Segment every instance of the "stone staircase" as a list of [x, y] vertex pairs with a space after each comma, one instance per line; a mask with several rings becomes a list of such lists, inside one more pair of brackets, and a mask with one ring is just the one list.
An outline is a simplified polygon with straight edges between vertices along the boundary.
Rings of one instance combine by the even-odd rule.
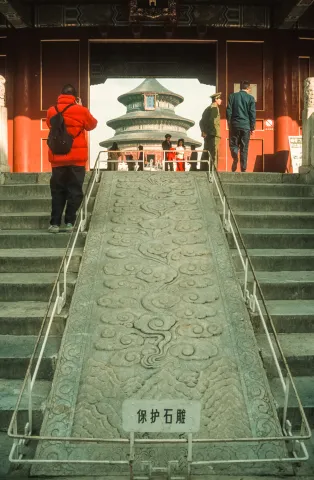
[[[52, 234], [47, 232], [50, 209], [50, 199], [49, 174], [12, 174], [5, 177], [5, 183], [0, 186], [0, 477], [6, 473], [8, 466], [7, 457], [12, 441], [6, 437], [6, 432], [40, 327], [57, 273], [69, 238], [69, 233]], [[35, 411], [34, 418], [34, 431], [38, 433], [42, 418], [45, 402], [49, 391], [68, 311], [68, 304], [56, 318], [51, 330], [35, 389], [34, 402]], [[86, 233], [80, 233], [69, 270], [69, 292], [73, 292], [85, 243]], [[24, 401], [24, 409], [20, 417], [23, 426], [27, 417], [27, 405]], [[95, 187], [94, 196], [98, 187]]]
[[[314, 426], [314, 185], [303, 184], [300, 175], [264, 174], [238, 174], [222, 173], [221, 178], [224, 189], [236, 219], [266, 300], [267, 306], [275, 324], [281, 345], [291, 371], [309, 422], [312, 430]], [[252, 320], [261, 350], [261, 353], [274, 395], [282, 407], [281, 387], [275, 371], [265, 335], [257, 315], [253, 315]], [[231, 234], [227, 234], [236, 270], [241, 281], [243, 281], [242, 267]], [[298, 424], [299, 418], [296, 400], [292, 399], [289, 409], [289, 418]], [[308, 448], [314, 457], [313, 443]], [[311, 463], [314, 473], [314, 458]]]
[[[225, 191], [234, 211], [277, 329], [283, 349], [295, 379], [310, 425], [314, 426], [314, 218], [314, 186], [302, 184], [299, 176], [272, 174], [226, 174], [221, 175]], [[7, 458], [12, 442], [6, 436], [6, 431], [28, 363], [47, 303], [69, 236], [66, 232], [55, 235], [47, 233], [50, 204], [49, 176], [35, 174], [7, 175], [5, 184], [0, 187], [0, 479], [12, 478], [7, 474], [9, 466]], [[36, 431], [40, 426], [62, 335], [67, 318], [68, 305], [54, 322], [36, 390], [34, 426]], [[277, 391], [280, 405], [280, 385], [273, 371], [266, 343], [256, 315], [252, 319], [275, 396]], [[86, 237], [86, 233], [80, 234], [70, 270], [71, 283], [74, 288]], [[298, 478], [313, 479], [314, 461], [298, 470]], [[240, 266], [231, 236], [227, 234], [237, 272], [241, 281]], [[289, 416], [297, 418], [296, 405], [290, 405]], [[308, 443], [309, 452], [314, 456], [314, 444]], [[26, 420], [27, 404], [21, 418]], [[13, 477], [19, 475], [13, 471]]]

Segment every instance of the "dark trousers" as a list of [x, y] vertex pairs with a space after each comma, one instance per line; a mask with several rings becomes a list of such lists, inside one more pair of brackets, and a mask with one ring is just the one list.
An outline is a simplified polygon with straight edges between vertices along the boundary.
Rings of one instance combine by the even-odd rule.
[[143, 171], [143, 161], [138, 161], [138, 167], [137, 171]]
[[233, 160], [232, 171], [236, 171], [238, 160], [238, 153], [240, 149], [240, 164], [242, 172], [246, 171], [247, 165], [248, 150], [250, 138], [250, 130], [246, 130], [235, 128], [231, 128], [230, 133], [229, 140], [229, 144], [230, 150]]
[[165, 165], [165, 171], [173, 171], [173, 161], [168, 161], [167, 163], [167, 153], [164, 153]]
[[85, 175], [85, 166], [61, 166], [52, 168], [52, 174], [50, 182], [51, 195], [52, 199], [52, 207], [50, 225], [60, 225], [62, 216], [65, 207], [66, 205], [65, 216], [65, 224], [69, 223], [74, 224], [76, 219], [76, 213], [83, 199], [83, 193], [82, 188]]
[[[209, 168], [209, 166], [207, 162], [202, 162], [202, 160], [209, 160], [209, 157], [208, 152], [203, 152], [201, 157], [201, 161], [200, 170], [203, 172], [208, 172]], [[204, 138], [204, 150], [206, 150], [210, 151], [210, 147], [208, 139], [208, 134], [207, 137]]]
[[[209, 151], [211, 158], [212, 162], [214, 163], [217, 168], [218, 158], [218, 146], [220, 141], [220, 137], [213, 136], [209, 135], [207, 135], [204, 140], [204, 150], [208, 150], [208, 152], [204, 152], [202, 154], [201, 160], [208, 160], [209, 158], [208, 153]], [[204, 171], [208, 171], [209, 167], [208, 163], [203, 162], [202, 164], [201, 162], [201, 170]]]
[[190, 171], [197, 171], [197, 161], [198, 157], [197, 152], [193, 151], [192, 152], [190, 158], [191, 162], [190, 163]]

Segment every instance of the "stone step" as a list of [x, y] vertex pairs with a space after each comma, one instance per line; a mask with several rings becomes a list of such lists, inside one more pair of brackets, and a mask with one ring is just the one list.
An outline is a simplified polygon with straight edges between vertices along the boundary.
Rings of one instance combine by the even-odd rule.
[[51, 195], [50, 188], [49, 184], [6, 184], [0, 186], [0, 198], [5, 199], [12, 199], [17, 200], [15, 199], [36, 198], [44, 198], [51, 199]]
[[[4, 273], [0, 275], [0, 301], [8, 302], [19, 301], [47, 301], [51, 293], [53, 285], [56, 279], [56, 273]], [[73, 291], [77, 276], [74, 272], [68, 272], [68, 294], [71, 295]]]
[[311, 229], [314, 224], [314, 212], [276, 212], [262, 212], [254, 211], [250, 212], [242, 211], [238, 211], [235, 215], [239, 228], [257, 228], [263, 225], [263, 228], [282, 229], [288, 228], [303, 229]]
[[[248, 249], [248, 253], [254, 268], [257, 271], [314, 271], [314, 249], [266, 249]], [[235, 248], [231, 250], [235, 266], [238, 271], [242, 271], [242, 266], [238, 252]]]
[[[311, 428], [314, 428], [314, 376], [300, 376], [293, 379], [306, 416]], [[294, 426], [300, 426], [301, 422], [301, 416], [300, 414], [296, 396], [290, 385], [290, 391], [288, 407], [288, 418]], [[281, 384], [279, 378], [273, 378], [270, 382], [271, 391], [279, 408], [280, 415], [282, 415], [284, 401], [284, 397]]]
[[[282, 271], [278, 272], [256, 272], [257, 278], [260, 284], [263, 293], [266, 300], [310, 300], [314, 299], [314, 272], [296, 271]], [[244, 278], [244, 274], [240, 273], [238, 274], [242, 283]], [[251, 274], [249, 274], [249, 281], [251, 284]]]
[[[51, 198], [44, 197], [42, 198], [11, 199], [5, 198], [0, 198], [1, 213], [14, 213], [35, 212], [42, 212], [49, 214], [51, 210]], [[91, 197], [89, 203], [88, 210], [91, 211], [93, 207], [95, 199], [94, 197]]]
[[0, 216], [0, 229], [5, 230], [14, 230], [18, 229], [25, 230], [47, 230], [49, 226], [50, 220], [50, 215], [47, 211], [46, 213], [40, 212], [13, 213], [7, 214], [3, 214], [1, 211]]
[[[41, 248], [33, 249], [28, 248], [24, 249], [6, 249], [0, 250], [0, 273], [15, 273], [19, 272], [28, 273], [49, 273], [58, 272], [65, 251], [62, 248], [58, 249], [47, 248], [45, 249]], [[70, 272], [78, 272], [83, 251], [83, 248], [74, 248], [73, 255], [69, 267], [68, 266]]]
[[12, 184], [16, 185], [17, 184], [21, 185], [26, 184], [36, 184], [40, 183], [45, 184], [49, 184], [51, 176], [51, 172], [46, 172], [48, 173], [5, 173], [4, 175], [5, 181], [5, 185]]
[[[9, 379], [24, 379], [29, 362], [31, 356], [36, 342], [37, 336], [32, 336], [0, 335], [0, 378]], [[52, 380], [56, 363], [57, 355], [61, 342], [61, 338], [57, 336], [49, 336], [39, 370], [38, 375], [38, 380]], [[40, 351], [38, 348], [37, 357]]]
[[[268, 310], [271, 316], [276, 329], [277, 333], [314, 333], [314, 300], [270, 300], [266, 302]], [[252, 322], [256, 333], [263, 333], [264, 331], [258, 314], [252, 314]]]
[[[56, 234], [52, 234], [45, 230], [40, 231], [36, 230], [0, 230], [0, 249], [15, 249], [34, 248], [38, 249], [53, 248], [65, 248], [69, 240], [69, 233], [63, 232]], [[84, 247], [87, 233], [79, 233], [76, 245], [79, 248]]]
[[[314, 229], [278, 229], [256, 228], [241, 228], [241, 234], [247, 248], [253, 249], [257, 248], [259, 249], [263, 248], [284, 249], [300, 249], [304, 248], [310, 249], [314, 248]], [[228, 242], [232, 249], [234, 247], [234, 242], [231, 234], [227, 233]], [[1, 235], [0, 237], [0, 243], [1, 241]]]
[[[43, 173], [39, 172], [37, 173], [4, 173], [5, 183], [6, 185], [11, 184], [17, 185], [30, 184], [49, 184], [51, 176], [51, 172], [47, 172]], [[92, 172], [86, 172], [85, 176], [84, 183], [88, 182]]]
[[289, 174], [266, 172], [248, 172], [244, 173], [238, 172], [219, 172], [220, 178], [223, 183], [238, 183], [261, 184], [265, 183], [268, 184], [302, 184], [303, 180], [300, 174]]
[[34, 230], [47, 230], [49, 226], [50, 216], [48, 212], [45, 213], [41, 212], [21, 213], [17, 213], [5, 214], [1, 212], [0, 215], [0, 229], [5, 230], [14, 230], [18, 229], [25, 230], [29, 229]]
[[[267, 212], [271, 211], [308, 212], [314, 211], [314, 197], [276, 197], [252, 196], [246, 197], [242, 196], [238, 197], [233, 196], [229, 196], [228, 200], [231, 207], [234, 212], [241, 211], [260, 211]], [[221, 203], [218, 201], [219, 208], [222, 209]]]
[[[50, 199], [51, 197], [50, 187], [49, 184], [5, 184], [0, 186], [0, 198], [5, 199], [12, 199], [35, 198], [46, 198]], [[92, 192], [92, 196], [95, 196], [97, 192], [99, 183], [95, 184]], [[84, 183], [83, 188], [85, 192], [88, 184]]]
[[[314, 475], [308, 475], [300, 477], [295, 476], [283, 477], [282, 475], [278, 476], [273, 476], [275, 475], [265, 477], [262, 472], [266, 467], [261, 467], [258, 469], [261, 475], [247, 475], [244, 473], [240, 476], [235, 474], [229, 475], [203, 475], [200, 478], [199, 474], [195, 475], [191, 474], [190, 480], [209, 480], [283, 480], [283, 478], [289, 478], [289, 480], [314, 480]], [[94, 476], [84, 476], [78, 475], [64, 478], [64, 480], [129, 480], [129, 476], [121, 476], [116, 478], [111, 476], [100, 477]], [[152, 480], [166, 480], [166, 477], [159, 476], [151, 476]], [[56, 477], [44, 476], [45, 480], [56, 480]], [[39, 477], [31, 476], [32, 480], [42, 480], [44, 477]], [[20, 480], [29, 480], [25, 476]], [[229, 466], [229, 471], [233, 471], [233, 468]], [[269, 469], [266, 469], [266, 472], [269, 473]], [[10, 476], [4, 480], [9, 480]], [[62, 476], [57, 479], [62, 480]]]
[[[23, 382], [20, 380], [13, 380], [4, 378], [0, 378], [0, 431], [7, 431]], [[35, 383], [32, 396], [33, 414], [33, 434], [38, 433], [41, 425], [46, 401], [50, 390], [51, 381], [40, 380]], [[28, 398], [26, 394], [24, 394], [21, 399], [20, 407], [18, 417], [18, 426], [23, 432], [23, 428], [28, 420]]]
[[[288, 333], [290, 334], [278, 334], [278, 339], [290, 369], [293, 376], [313, 376], [314, 368], [314, 333], [298, 333], [294, 334]], [[269, 347], [267, 339], [265, 334], [260, 334], [256, 336], [259, 347], [260, 347], [263, 360], [267, 373], [271, 378], [278, 377], [277, 371]]]
[[[227, 197], [240, 196], [247, 197], [254, 196], [258, 197], [259, 196], [264, 197], [268, 196], [273, 197], [314, 197], [314, 186], [306, 184], [292, 184], [252, 183], [231, 183], [223, 182], [223, 188]], [[215, 187], [213, 192], [217, 194]]]
[[[0, 302], [0, 331], [2, 335], [36, 335], [39, 333], [40, 327], [47, 309], [47, 302], [24, 301], [16, 302]], [[64, 330], [68, 313], [68, 309], [66, 305], [61, 313], [55, 315], [50, 331], [50, 335], [62, 335]]]

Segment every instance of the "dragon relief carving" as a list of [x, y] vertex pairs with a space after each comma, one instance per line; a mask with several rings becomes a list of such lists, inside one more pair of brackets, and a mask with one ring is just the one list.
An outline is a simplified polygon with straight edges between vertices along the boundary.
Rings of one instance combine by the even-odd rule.
[[[224, 435], [242, 431], [249, 435], [249, 420], [245, 407], [240, 416], [234, 417], [231, 412], [234, 404], [244, 407], [244, 400], [235, 362], [226, 354], [224, 345], [227, 337], [220, 291], [217, 285], [213, 256], [204, 231], [204, 221], [200, 211], [198, 195], [193, 180], [185, 175], [181, 178], [149, 175], [145, 177], [145, 181], [118, 176], [112, 200], [112, 208], [106, 236], [105, 260], [103, 270], [103, 293], [97, 299], [99, 318], [93, 337], [93, 347], [85, 367], [84, 383], [79, 393], [76, 413], [73, 426], [75, 434], [86, 435], [96, 431], [99, 436], [104, 427], [108, 436], [122, 435], [121, 424], [121, 407], [123, 399], [132, 396], [138, 398], [173, 398], [202, 399], [204, 420], [201, 434], [205, 436], [219, 424], [225, 424]], [[111, 418], [117, 418], [113, 425], [103, 413], [103, 404], [110, 406]], [[230, 399], [230, 405], [220, 410], [215, 407], [223, 402], [223, 398]], [[116, 398], [114, 406], [110, 401], [112, 397]], [[93, 427], [91, 431], [86, 426], [92, 423]], [[225, 421], [226, 414], [229, 420], [228, 427]], [[97, 383], [101, 372], [102, 381]]]

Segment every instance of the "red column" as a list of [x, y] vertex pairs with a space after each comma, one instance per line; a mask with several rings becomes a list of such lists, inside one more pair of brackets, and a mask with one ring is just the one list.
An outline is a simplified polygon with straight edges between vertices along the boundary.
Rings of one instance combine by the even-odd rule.
[[289, 141], [288, 136], [293, 134], [292, 109], [292, 70], [291, 63], [288, 52], [289, 48], [289, 40], [283, 33], [276, 38], [276, 48], [274, 58], [274, 103], [275, 125], [274, 138], [275, 160], [275, 166], [274, 171], [284, 172], [290, 170], [290, 164]]
[[27, 38], [18, 36], [18, 40], [16, 44], [16, 62], [15, 71], [14, 94], [14, 111], [13, 134], [13, 172], [30, 172], [32, 134], [31, 127], [31, 61], [30, 57], [31, 53], [31, 47], [27, 42]]

